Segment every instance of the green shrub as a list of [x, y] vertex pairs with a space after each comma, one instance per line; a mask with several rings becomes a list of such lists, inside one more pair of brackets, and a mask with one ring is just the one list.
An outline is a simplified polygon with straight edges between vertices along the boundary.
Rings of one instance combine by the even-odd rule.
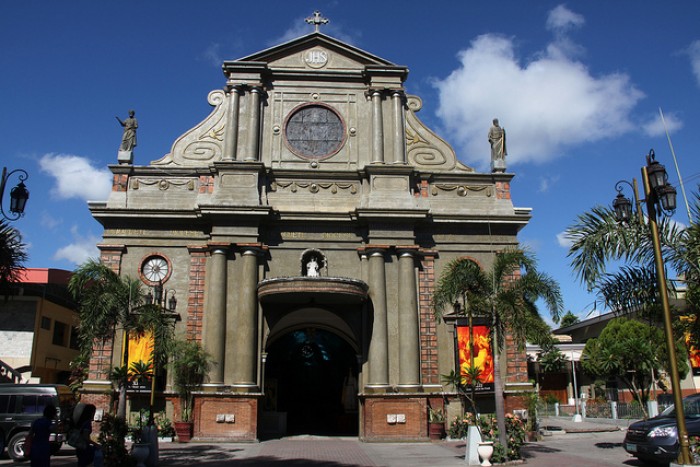
[[125, 439], [127, 434], [128, 428], [126, 421], [109, 414], [104, 414], [100, 427], [99, 442], [102, 448], [105, 467], [130, 467], [135, 465], [135, 461], [129, 454], [125, 445]]
[[526, 439], [525, 424], [520, 418], [511, 414], [506, 414], [506, 433], [508, 441], [508, 452], [498, 440], [499, 434], [496, 419], [490, 415], [485, 415], [475, 416], [471, 413], [467, 413], [460, 417], [455, 417], [450, 424], [448, 431], [450, 437], [454, 439], [460, 439], [466, 437], [468, 426], [473, 425], [477, 426], [481, 434], [483, 441], [494, 441], [494, 451], [491, 461], [495, 463], [501, 463], [514, 460], [521, 459], [521, 448]]

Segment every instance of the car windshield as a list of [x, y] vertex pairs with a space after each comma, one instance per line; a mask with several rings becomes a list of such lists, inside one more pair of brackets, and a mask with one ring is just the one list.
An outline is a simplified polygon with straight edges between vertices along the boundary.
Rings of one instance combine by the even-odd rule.
[[[700, 418], [700, 397], [691, 396], [683, 400], [683, 409], [685, 418], [690, 419], [696, 419]], [[659, 416], [666, 417], [675, 417], [675, 405], [671, 405], [664, 410]]]

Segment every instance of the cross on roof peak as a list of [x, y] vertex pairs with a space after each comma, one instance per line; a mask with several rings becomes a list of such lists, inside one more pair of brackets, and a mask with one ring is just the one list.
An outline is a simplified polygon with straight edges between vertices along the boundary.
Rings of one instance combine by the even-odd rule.
[[329, 23], [329, 19], [322, 17], [320, 11], [316, 10], [311, 17], [305, 18], [305, 22], [309, 24], [313, 24], [315, 27], [315, 32], [319, 32], [320, 25]]

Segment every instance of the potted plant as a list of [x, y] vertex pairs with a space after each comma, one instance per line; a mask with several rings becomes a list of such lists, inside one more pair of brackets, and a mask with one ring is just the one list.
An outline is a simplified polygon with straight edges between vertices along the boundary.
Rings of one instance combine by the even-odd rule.
[[430, 439], [439, 440], [444, 436], [445, 432], [445, 417], [444, 412], [440, 409], [434, 409], [430, 406], [428, 409], [429, 433]]
[[175, 429], [179, 442], [187, 442], [191, 439], [193, 430], [192, 412], [193, 400], [193, 392], [200, 388], [208, 373], [212, 363], [211, 357], [201, 346], [198, 342], [187, 340], [177, 340], [174, 344], [174, 349], [170, 366], [174, 373], [174, 387], [180, 399], [180, 420], [175, 422]]

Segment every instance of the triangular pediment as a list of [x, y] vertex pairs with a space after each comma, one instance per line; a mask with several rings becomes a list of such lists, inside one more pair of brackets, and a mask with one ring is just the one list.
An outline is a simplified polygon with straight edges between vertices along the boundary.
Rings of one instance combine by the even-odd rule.
[[329, 51], [342, 56], [347, 60], [351, 60], [362, 66], [371, 66], [396, 67], [397, 65], [389, 61], [346, 43], [334, 38], [318, 32], [315, 32], [273, 47], [236, 60], [238, 62], [263, 62], [269, 65], [284, 63], [288, 62], [290, 57], [296, 58], [299, 54], [316, 48]]

